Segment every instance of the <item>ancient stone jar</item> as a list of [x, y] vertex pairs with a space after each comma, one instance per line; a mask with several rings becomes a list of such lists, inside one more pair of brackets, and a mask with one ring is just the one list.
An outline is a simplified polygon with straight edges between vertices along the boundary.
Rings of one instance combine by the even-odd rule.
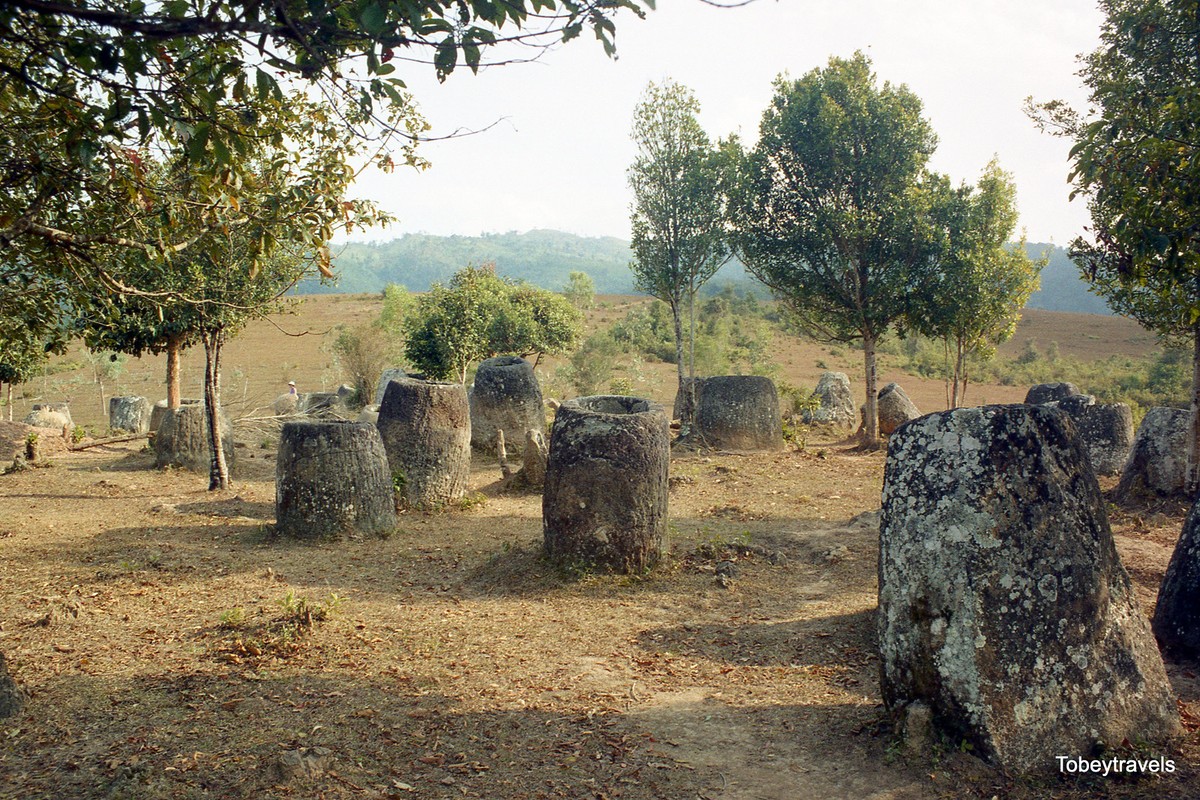
[[388, 383], [392, 380], [407, 377], [406, 371], [400, 368], [387, 368], [383, 370], [377, 383], [376, 389], [372, 403], [368, 405], [378, 405], [382, 403], [383, 396], [386, 390]]
[[[156, 432], [159, 428], [167, 410], [167, 400], [163, 399], [156, 402], [151, 410], [149, 426], [149, 431]], [[198, 399], [180, 399], [180, 405], [189, 405], [200, 404], [203, 402]]]
[[469, 395], [471, 422], [471, 443], [473, 447], [489, 452], [495, 452], [496, 430], [503, 430], [507, 449], [518, 454], [523, 451], [526, 432], [530, 430], [545, 432], [545, 413], [542, 393], [532, 364], [523, 358], [512, 356], [500, 356], [484, 360], [477, 369], [473, 387]]
[[1183, 658], [1194, 659], [1200, 656], [1200, 500], [1192, 506], [1186, 519], [1161, 585], [1152, 621], [1152, 629], [1163, 651]]
[[122, 396], [109, 398], [109, 427], [115, 431], [128, 431], [134, 433], [144, 433], [149, 430], [150, 418], [152, 406], [147, 398], [139, 396]]
[[1036, 384], [1029, 389], [1024, 402], [1028, 404], [1043, 404], [1063, 400], [1071, 396], [1079, 394], [1077, 387], [1073, 384], [1068, 382]]
[[856, 417], [855, 404], [848, 376], [840, 372], [826, 372], [821, 375], [813, 394], [819, 400], [819, 406], [811, 411], [803, 411], [801, 418], [805, 424], [823, 424], [844, 427], [852, 426]]
[[1102, 497], [1081, 443], [1060, 411], [1041, 406], [1013, 405], [963, 409], [932, 414], [905, 425], [890, 440], [885, 470], [880, 531], [878, 626], [883, 700], [901, 718], [912, 708], [930, 717], [949, 741], [969, 742], [977, 755], [1015, 773], [1057, 772], [1056, 755], [1093, 753], [1099, 742], [1158, 741], [1179, 731], [1178, 711], [1153, 636], [1114, 545]]
[[625, 573], [637, 573], [652, 567], [664, 553], [667, 537], [668, 471], [670, 456], [669, 421], [663, 406], [644, 399], [622, 396], [591, 396], [565, 401], [558, 410], [552, 428], [543, 499], [544, 549], [550, 558], [563, 562], [582, 562]]
[[1155, 407], [1147, 412], [1137, 432], [1128, 458], [1122, 469], [1116, 495], [1122, 501], [1141, 494], [1169, 495], [1182, 492], [1185, 483], [1187, 429], [1190, 411], [1163, 407]]
[[69, 427], [73, 424], [68, 405], [64, 403], [51, 403], [47, 404], [35, 404], [23, 420], [25, 424], [35, 427], [53, 429], [61, 432], [65, 427]]
[[290, 421], [282, 426], [276, 469], [276, 518], [278, 532], [295, 538], [326, 539], [364, 535], [387, 535], [395, 526], [395, 506], [392, 478], [381, 436], [373, 425], [347, 421]]
[[695, 433], [709, 447], [737, 450], [777, 450], [783, 447], [781, 416], [775, 385], [770, 379], [759, 376], [720, 376], [706, 378], [697, 401]]
[[1097, 475], [1117, 475], [1122, 471], [1131, 450], [1134, 434], [1131, 408], [1125, 403], [1097, 403], [1092, 395], [1077, 394], [1045, 404], [1059, 409], [1071, 417], [1088, 452], [1091, 465]]
[[377, 425], [385, 447], [399, 503], [418, 508], [434, 508], [464, 496], [469, 483], [471, 426], [466, 388], [460, 384], [401, 378], [389, 382], [379, 410]]
[[[174, 409], [165, 409], [154, 440], [157, 467], [175, 466], [198, 472], [210, 471], [211, 461], [206, 405], [197, 402], [179, 406]], [[235, 463], [235, 453], [232, 424], [227, 415], [222, 412], [220, 416], [222, 447], [227, 465], [232, 469]]]

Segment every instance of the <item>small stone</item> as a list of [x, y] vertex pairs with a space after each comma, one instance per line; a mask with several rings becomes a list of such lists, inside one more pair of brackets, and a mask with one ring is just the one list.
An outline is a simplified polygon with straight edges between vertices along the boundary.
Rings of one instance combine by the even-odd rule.
[[934, 736], [931, 709], [924, 703], [917, 700], [905, 706], [903, 721], [903, 737], [905, 748], [909, 755], [915, 757], [928, 756], [932, 751]]
[[297, 779], [305, 779], [310, 780], [318, 778], [328, 772], [334, 759], [330, 750], [322, 746], [288, 751], [280, 755], [273, 765], [274, 777], [281, 783], [290, 782]]

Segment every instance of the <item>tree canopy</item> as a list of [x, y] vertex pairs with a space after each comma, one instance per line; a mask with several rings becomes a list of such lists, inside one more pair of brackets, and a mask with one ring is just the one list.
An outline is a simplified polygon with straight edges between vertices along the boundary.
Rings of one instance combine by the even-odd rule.
[[1186, 486], [1191, 495], [1200, 489], [1200, 152], [1200, 7], [1195, 0], [1103, 0], [1102, 47], [1085, 58], [1081, 75], [1090, 92], [1092, 116], [1085, 116], [1057, 100], [1029, 109], [1039, 124], [1073, 140], [1071, 159], [1076, 192], [1087, 199], [1092, 223], [1089, 235], [1072, 242], [1072, 254], [1082, 273], [1117, 312], [1131, 315], [1144, 326], [1164, 336], [1189, 339], [1194, 349], [1194, 380]]
[[873, 445], [878, 441], [875, 348], [879, 338], [909, 312], [911, 292], [931, 257], [930, 193], [924, 186], [926, 162], [937, 142], [917, 97], [903, 85], [879, 84], [866, 55], [857, 52], [851, 59], [832, 58], [825, 69], [815, 69], [799, 79], [777, 78], [774, 96], [760, 123], [760, 140], [742, 162], [731, 209], [735, 245], [748, 269], [774, 292], [806, 329], [828, 340], [863, 342], [866, 397], [864, 444]]

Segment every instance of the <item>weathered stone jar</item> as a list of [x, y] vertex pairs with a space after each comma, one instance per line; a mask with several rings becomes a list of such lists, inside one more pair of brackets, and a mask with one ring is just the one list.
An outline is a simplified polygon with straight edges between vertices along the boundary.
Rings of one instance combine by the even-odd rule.
[[395, 508], [392, 479], [382, 439], [374, 425], [355, 422], [331, 420], [287, 422], [282, 427], [276, 467], [276, 510], [277, 530], [287, 536], [304, 539], [330, 539], [363, 535], [387, 535], [395, 526]]
[[711, 447], [736, 450], [777, 450], [783, 447], [782, 424], [776, 387], [769, 378], [758, 376], [718, 376], [705, 379], [697, 398], [695, 431], [703, 443]]
[[[208, 434], [207, 407], [201, 403], [191, 403], [172, 409], [165, 409], [154, 440], [157, 467], [175, 466], [198, 472], [209, 472], [211, 465], [211, 453]], [[222, 448], [227, 466], [231, 469], [235, 466], [235, 451], [232, 424], [228, 416], [222, 412], [220, 416]]]
[[484, 360], [477, 369], [473, 387], [469, 395], [472, 446], [482, 451], [495, 452], [496, 430], [503, 430], [506, 447], [518, 453], [522, 452], [527, 431], [535, 430], [545, 435], [545, 413], [542, 393], [532, 364], [525, 359], [514, 356], [499, 356]]
[[624, 573], [637, 573], [653, 567], [663, 555], [667, 538], [668, 474], [670, 455], [669, 419], [663, 406], [644, 399], [622, 396], [592, 396], [565, 401], [558, 410], [552, 428], [543, 499], [544, 549], [549, 558], [560, 561], [578, 561]]
[[1056, 755], [1092, 753], [1099, 742], [1156, 741], [1179, 732], [1178, 712], [1156, 645], [1115, 547], [1097, 482], [1073, 426], [1061, 412], [1044, 406], [1012, 405], [965, 409], [928, 415], [902, 426], [890, 440], [884, 480], [880, 533], [878, 622], [883, 700], [897, 716], [919, 708], [950, 741], [968, 741], [980, 756], [1015, 773], [1056, 772]]
[[134, 433], [146, 433], [149, 429], [152, 405], [147, 398], [139, 396], [119, 396], [110, 398], [109, 403], [109, 427], [115, 431], [128, 431]]
[[395, 483], [398, 503], [417, 508], [432, 508], [462, 498], [469, 484], [471, 425], [466, 389], [462, 384], [427, 381], [411, 378], [392, 379], [387, 386], [376, 423], [386, 451], [391, 474]]

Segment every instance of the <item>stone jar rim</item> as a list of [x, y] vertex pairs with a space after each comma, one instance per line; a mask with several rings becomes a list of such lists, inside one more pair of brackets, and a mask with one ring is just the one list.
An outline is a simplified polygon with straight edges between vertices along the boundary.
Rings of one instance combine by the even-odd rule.
[[560, 408], [582, 414], [613, 417], [627, 417], [645, 414], [665, 413], [664, 406], [648, 399], [619, 395], [595, 395], [574, 398], [564, 402]]

